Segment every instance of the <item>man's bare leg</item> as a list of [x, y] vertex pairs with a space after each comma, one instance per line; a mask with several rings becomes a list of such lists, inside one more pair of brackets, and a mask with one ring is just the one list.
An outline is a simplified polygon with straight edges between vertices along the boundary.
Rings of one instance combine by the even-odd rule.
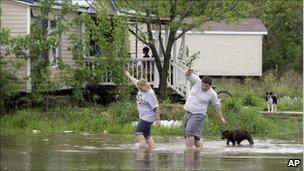
[[185, 142], [186, 140], [186, 148], [188, 149], [192, 149], [194, 144], [194, 137], [192, 136], [187, 136]]
[[146, 146], [146, 141], [143, 135], [137, 135], [136, 138], [139, 145], [139, 148], [145, 148]]
[[204, 148], [204, 146], [201, 140], [196, 140], [195, 138], [194, 145], [195, 147], [200, 148]]
[[152, 149], [156, 147], [155, 143], [152, 137], [150, 136], [146, 141], [147, 145]]

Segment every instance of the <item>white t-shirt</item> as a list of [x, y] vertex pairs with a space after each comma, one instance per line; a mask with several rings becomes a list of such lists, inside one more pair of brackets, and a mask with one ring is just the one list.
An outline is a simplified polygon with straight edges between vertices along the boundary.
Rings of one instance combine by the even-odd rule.
[[190, 91], [190, 93], [188, 97], [184, 106], [184, 109], [189, 112], [195, 114], [201, 114], [206, 115], [207, 109], [209, 102], [213, 107], [217, 108], [220, 107], [220, 102], [218, 98], [217, 94], [211, 86], [205, 93], [202, 89], [201, 86], [201, 80], [198, 75], [191, 74], [186, 78], [190, 81], [191, 85], [193, 85]]
[[151, 88], [144, 92], [138, 91], [136, 98], [138, 111], [139, 115], [139, 118], [148, 122], [154, 122], [155, 116], [155, 114], [154, 109], [159, 106], [158, 101], [154, 92]]

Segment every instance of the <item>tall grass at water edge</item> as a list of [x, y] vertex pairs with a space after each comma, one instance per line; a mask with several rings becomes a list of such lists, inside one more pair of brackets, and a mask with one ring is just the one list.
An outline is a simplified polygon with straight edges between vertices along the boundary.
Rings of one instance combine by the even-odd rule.
[[[223, 112], [229, 123], [226, 125], [221, 124], [216, 113], [210, 106], [208, 109], [204, 132], [204, 137], [219, 137], [221, 129], [225, 129], [246, 128], [252, 130], [254, 125], [256, 128], [256, 132], [255, 136], [262, 137], [302, 137], [302, 122], [294, 119], [286, 119], [284, 120], [264, 117], [259, 113], [267, 107], [264, 97], [265, 92], [271, 90], [279, 96], [278, 110], [298, 111], [302, 111], [303, 99], [300, 95], [302, 95], [301, 77], [291, 73], [287, 73], [280, 78], [275, 78], [273, 74], [269, 73], [260, 80], [247, 79], [242, 83], [231, 81], [215, 81], [215, 85], [221, 90], [229, 91], [233, 96], [233, 98], [222, 102]], [[30, 133], [34, 130], [38, 130], [45, 133], [58, 133], [67, 130], [72, 130], [78, 132], [105, 132], [115, 134], [132, 134], [134, 129], [132, 122], [138, 120], [136, 105], [134, 101], [122, 101], [113, 103], [108, 106], [104, 106], [93, 104], [81, 107], [65, 105], [54, 106], [46, 112], [39, 108], [31, 108], [18, 110], [6, 115], [1, 115], [1, 134], [22, 133]], [[164, 120], [183, 120], [184, 112], [182, 108], [182, 104], [161, 104], [161, 118]], [[183, 126], [168, 128], [160, 126], [152, 126], [152, 134], [157, 135], [168, 135], [183, 136]]]
[[[73, 107], [64, 107], [52, 109], [47, 114], [38, 108], [20, 110], [13, 114], [7, 115], [1, 117], [1, 134], [6, 134], [19, 133], [23, 134], [30, 133], [35, 129], [44, 133], [60, 133], [66, 130], [72, 130], [76, 132], [87, 132], [119, 134], [133, 134], [134, 128], [131, 123], [138, 119], [135, 103], [129, 102], [122, 102], [120, 103], [113, 104], [108, 107], [101, 106]], [[247, 128], [253, 131], [253, 126], [257, 127], [255, 136], [262, 137], [282, 137], [286, 136], [297, 137], [302, 135], [302, 122], [291, 119], [282, 120], [273, 118], [266, 118], [259, 113], [260, 109], [261, 108], [252, 106], [246, 107], [243, 106], [241, 100], [234, 99], [222, 103], [224, 114], [230, 124], [224, 125], [220, 122], [216, 113], [211, 107], [208, 109], [204, 132], [204, 137], [219, 137], [221, 129]], [[178, 104], [170, 106], [170, 109], [163, 108], [161, 115], [162, 119], [182, 120], [184, 112], [181, 105]], [[161, 126], [152, 126], [152, 135], [173, 136], [183, 136], [183, 126], [169, 128]], [[175, 106], [175, 112], [171, 114], [172, 106]]]

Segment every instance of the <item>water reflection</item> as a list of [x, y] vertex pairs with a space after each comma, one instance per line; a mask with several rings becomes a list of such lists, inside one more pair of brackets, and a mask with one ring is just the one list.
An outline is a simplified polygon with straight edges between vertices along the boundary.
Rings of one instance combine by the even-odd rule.
[[152, 160], [151, 158], [152, 154], [150, 149], [146, 148], [138, 148], [135, 153], [136, 157], [135, 158], [135, 166], [136, 170], [140, 171], [145, 170], [152, 170], [150, 169], [154, 166], [152, 166]]
[[[231, 148], [226, 146], [222, 141], [207, 141], [208, 148], [197, 150], [185, 150], [183, 137], [172, 139], [158, 139], [159, 146], [153, 150], [147, 149], [137, 149], [133, 143], [134, 140], [132, 136], [120, 136], [109, 135], [105, 136], [97, 135], [81, 135], [77, 134], [69, 135], [64, 135], [60, 134], [47, 136], [41, 134], [28, 137], [1, 136], [1, 159], [0, 170], [282, 170], [291, 169], [287, 167], [287, 163], [290, 158], [300, 158], [303, 162], [303, 147], [302, 143], [298, 143], [286, 141], [268, 140], [256, 140], [256, 144], [254, 148], [240, 147]], [[292, 170], [302, 170], [302, 163], [301, 166]]]
[[187, 170], [201, 170], [202, 168], [202, 160], [201, 151], [197, 149], [186, 149], [184, 153], [184, 168]]

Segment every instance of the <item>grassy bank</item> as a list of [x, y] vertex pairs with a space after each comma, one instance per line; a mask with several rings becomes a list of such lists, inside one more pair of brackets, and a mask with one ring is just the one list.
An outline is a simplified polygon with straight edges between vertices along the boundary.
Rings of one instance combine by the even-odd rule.
[[[215, 80], [213, 84], [217, 87], [217, 91], [222, 90], [228, 91], [233, 95], [233, 99], [223, 101], [222, 105], [225, 116], [229, 123], [226, 126], [221, 124], [215, 111], [210, 106], [208, 109], [204, 132], [204, 136], [208, 138], [219, 137], [221, 129], [225, 129], [246, 128], [252, 130], [255, 125], [256, 129], [256, 136], [263, 138], [302, 137], [302, 121], [290, 118], [286, 119], [266, 118], [259, 113], [267, 108], [265, 100], [265, 91], [272, 91], [276, 93], [278, 97], [278, 111], [303, 111], [302, 84], [302, 77], [296, 73], [290, 72], [286, 72], [282, 77], [277, 78], [271, 73], [265, 74], [265, 76], [259, 79], [246, 79], [242, 82], [234, 80]], [[72, 130], [76, 132], [106, 132], [114, 134], [132, 134], [134, 129], [132, 122], [137, 120], [138, 116], [136, 107], [135, 100], [113, 103], [107, 106], [103, 106], [95, 104], [88, 104], [81, 107], [77, 107], [72, 99], [66, 97], [63, 99], [52, 98], [52, 102], [47, 112], [38, 107], [34, 108], [23, 108], [1, 116], [1, 134], [8, 134], [19, 133], [21, 134], [32, 133], [32, 130], [38, 130], [44, 133], [60, 133], [65, 130]], [[182, 104], [172, 104], [169, 99], [166, 103], [161, 105], [161, 116], [162, 120], [183, 120], [184, 112], [182, 108]], [[154, 135], [183, 136], [183, 127], [167, 128], [159, 126], [155, 126], [151, 129]]]
[[[27, 109], [20, 110], [12, 114], [3, 116], [1, 118], [1, 134], [13, 134], [17, 133], [24, 134], [32, 133], [32, 130], [37, 130], [43, 133], [60, 133], [66, 130], [72, 130], [76, 132], [103, 132], [105, 129], [108, 133], [115, 134], [132, 134], [134, 129], [131, 123], [137, 120], [137, 113], [135, 103], [131, 102], [116, 102], [107, 107], [96, 105], [81, 107], [60, 107], [51, 109], [47, 113], [39, 108]], [[302, 133], [302, 122], [294, 119], [288, 119], [284, 120], [264, 117], [259, 113], [260, 109], [259, 107], [245, 107], [238, 101], [233, 100], [222, 103], [229, 124], [223, 126], [218, 120], [217, 115], [212, 108], [208, 108], [208, 115], [205, 126], [204, 136], [208, 138], [214, 137], [218, 137], [221, 129], [245, 128], [252, 129], [254, 125], [256, 128], [256, 136], [261, 137], [301, 137]], [[162, 105], [161, 112], [161, 118], [166, 119], [183, 120], [183, 112], [182, 105], [178, 104], [174, 105]], [[152, 130], [154, 135], [183, 136], [183, 127], [168, 128], [160, 126], [154, 126]]]

